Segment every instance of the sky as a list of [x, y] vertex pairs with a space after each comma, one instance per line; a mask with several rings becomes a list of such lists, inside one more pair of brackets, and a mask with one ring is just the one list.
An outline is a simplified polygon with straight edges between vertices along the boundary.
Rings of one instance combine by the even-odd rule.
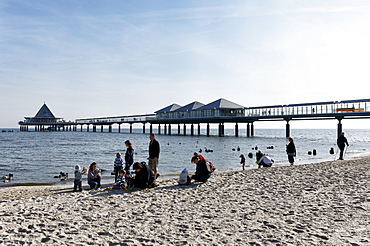
[[[64, 0], [0, 0], [0, 127], [17, 127], [17, 122], [27, 116], [34, 116], [45, 102], [56, 116], [71, 120], [78, 118], [127, 115], [152, 113], [173, 103], [185, 105], [196, 100], [206, 104], [223, 97], [246, 107], [359, 99], [369, 98], [370, 60], [370, 2], [357, 0], [348, 1], [334, 0], [293, 1], [289, 0], [274, 1], [254, 0], [132, 0], [86, 1]], [[337, 122], [333, 120], [325, 124], [319, 121], [297, 123], [297, 127], [336, 127]], [[367, 120], [348, 120], [347, 128], [370, 128]]]

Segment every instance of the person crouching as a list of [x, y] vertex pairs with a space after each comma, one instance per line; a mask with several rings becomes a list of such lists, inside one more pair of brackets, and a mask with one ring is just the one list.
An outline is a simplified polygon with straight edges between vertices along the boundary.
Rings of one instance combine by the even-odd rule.
[[155, 178], [154, 174], [153, 172], [145, 162], [140, 162], [142, 163], [136, 162], [133, 164], [133, 168], [135, 171], [135, 177], [133, 180], [133, 187], [138, 188], [144, 189], [147, 188], [151, 188], [155, 187], [155, 182], [154, 184]]
[[190, 162], [196, 164], [196, 170], [195, 174], [191, 176], [191, 179], [193, 179], [197, 181], [204, 182], [211, 176], [211, 174], [208, 169], [207, 166], [206, 161], [199, 158], [200, 157], [194, 156], [193, 156]]

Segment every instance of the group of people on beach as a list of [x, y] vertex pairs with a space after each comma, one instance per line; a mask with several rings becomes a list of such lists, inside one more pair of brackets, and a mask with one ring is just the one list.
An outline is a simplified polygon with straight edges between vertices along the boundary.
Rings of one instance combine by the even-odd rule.
[[[158, 169], [158, 163], [160, 151], [160, 144], [156, 139], [154, 134], [150, 134], [148, 165], [145, 161], [139, 162], [134, 162], [134, 149], [130, 140], [125, 140], [126, 151], [123, 161], [121, 153], [118, 152], [114, 160], [114, 169], [115, 183], [111, 188], [120, 189], [142, 188], [142, 189], [154, 187], [156, 186], [155, 181], [159, 176]], [[90, 163], [89, 169], [85, 168], [81, 169], [79, 165], [75, 166], [75, 170], [74, 191], [82, 191], [82, 175], [87, 174], [87, 181], [91, 189], [99, 189], [101, 186], [101, 170], [97, 166], [97, 162]], [[132, 175], [131, 166], [134, 171], [135, 176]]]
[[[260, 150], [256, 153], [256, 164], [258, 164], [258, 168], [265, 167], [271, 167], [274, 162], [274, 160], [269, 157], [267, 153], [263, 154]], [[294, 157], [296, 157], [296, 148], [294, 143], [294, 139], [291, 137], [288, 138], [289, 143], [286, 146], [286, 151], [288, 158], [289, 163], [291, 166], [294, 165], [295, 160]], [[344, 150], [345, 150], [345, 146], [349, 146], [347, 138], [344, 136], [345, 134], [343, 131], [339, 137], [338, 137], [337, 141], [337, 145], [340, 151], [339, 156], [339, 160], [343, 160]], [[241, 157], [240, 163], [242, 166], [242, 170], [245, 170], [245, 165], [246, 159], [244, 155], [243, 154], [239, 156]], [[253, 155], [250, 153], [249, 155], [251, 159]]]
[[[150, 134], [148, 165], [144, 161], [140, 162], [134, 162], [134, 149], [130, 140], [125, 140], [126, 151], [123, 161], [121, 153], [117, 153], [114, 162], [114, 169], [115, 183], [112, 188], [119, 189], [144, 188], [151, 188], [156, 186], [155, 180], [161, 175], [158, 172], [158, 163], [160, 151], [160, 144], [156, 139], [154, 134]], [[85, 168], [81, 169], [79, 165], [75, 165], [75, 170], [74, 191], [82, 191], [82, 175], [87, 174], [88, 183], [91, 189], [97, 189], [101, 187], [101, 170], [97, 168], [97, 162], [90, 163], [89, 169]], [[188, 179], [204, 182], [211, 176], [214, 169], [215, 169], [211, 162], [209, 162], [201, 155], [195, 153], [191, 160], [192, 163], [196, 164], [196, 172]], [[267, 153], [262, 153], [260, 149], [256, 154], [256, 164], [258, 164], [258, 168], [265, 167], [271, 167], [274, 161]], [[294, 165], [296, 153], [296, 150], [293, 138], [289, 136], [288, 140], [289, 142], [286, 146], [286, 152], [288, 156], [289, 165]], [[339, 160], [343, 160], [343, 155], [346, 144], [348, 147], [349, 145], [343, 131], [337, 140], [338, 147], [340, 150]], [[245, 170], [245, 164], [246, 160], [243, 154], [239, 156], [241, 157], [240, 164], [242, 164], [242, 169]], [[132, 175], [131, 166], [134, 171], [135, 176]], [[252, 158], [253, 154], [249, 153], [248, 157]]]

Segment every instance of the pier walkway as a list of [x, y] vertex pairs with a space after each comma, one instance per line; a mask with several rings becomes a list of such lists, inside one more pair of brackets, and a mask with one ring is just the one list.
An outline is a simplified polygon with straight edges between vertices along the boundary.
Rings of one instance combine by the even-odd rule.
[[[224, 136], [224, 123], [235, 123], [235, 136], [239, 136], [239, 123], [246, 123], [246, 132], [247, 137], [254, 136], [254, 123], [262, 121], [286, 121], [286, 137], [290, 136], [290, 122], [294, 120], [324, 120], [335, 119], [338, 121], [337, 128], [338, 136], [342, 131], [342, 119], [357, 119], [370, 118], [370, 99], [321, 102], [297, 104], [251, 107], [245, 107], [221, 98], [206, 105], [199, 102], [193, 102], [184, 106], [173, 104], [157, 111], [153, 114], [122, 116], [77, 119], [74, 121], [67, 122], [60, 118], [51, 119], [50, 117], [36, 118], [25, 117], [26, 120], [19, 122], [21, 129], [28, 131], [28, 126], [34, 125], [36, 131], [52, 130], [71, 131], [77, 131], [79, 126], [82, 132], [85, 125], [86, 131], [90, 131], [91, 125], [94, 133], [100, 125], [100, 131], [104, 132], [104, 126], [108, 126], [108, 131], [112, 133], [112, 126], [117, 123], [119, 132], [121, 132], [121, 124], [129, 124], [130, 128], [130, 133], [132, 133], [133, 124], [142, 124], [144, 134], [146, 131], [146, 124], [149, 124], [149, 132], [153, 133], [153, 125], [157, 125], [157, 134], [173, 134], [173, 125], [177, 125], [177, 134], [187, 135], [186, 127], [190, 124], [190, 135], [194, 135], [195, 126], [198, 128], [196, 132], [200, 135], [201, 124], [207, 124], [206, 135], [210, 136], [210, 124], [218, 124], [218, 136]], [[181, 126], [183, 126], [183, 130], [181, 132]], [[42, 114], [39, 110], [38, 115]]]

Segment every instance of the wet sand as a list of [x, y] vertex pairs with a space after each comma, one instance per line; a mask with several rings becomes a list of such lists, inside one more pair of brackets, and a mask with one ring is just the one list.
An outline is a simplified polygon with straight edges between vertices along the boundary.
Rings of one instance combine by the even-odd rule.
[[[179, 186], [176, 179], [160, 180], [159, 187], [153, 189], [128, 192], [121, 190], [111, 190], [87, 191], [72, 193], [72, 186], [47, 186], [9, 187], [0, 189], [1, 202], [0, 219], [0, 245], [7, 245], [370, 245], [370, 155], [347, 160], [304, 165], [257, 169], [219, 174], [215, 174], [205, 183], [196, 183], [189, 186]], [[84, 182], [84, 188], [88, 188]]]

